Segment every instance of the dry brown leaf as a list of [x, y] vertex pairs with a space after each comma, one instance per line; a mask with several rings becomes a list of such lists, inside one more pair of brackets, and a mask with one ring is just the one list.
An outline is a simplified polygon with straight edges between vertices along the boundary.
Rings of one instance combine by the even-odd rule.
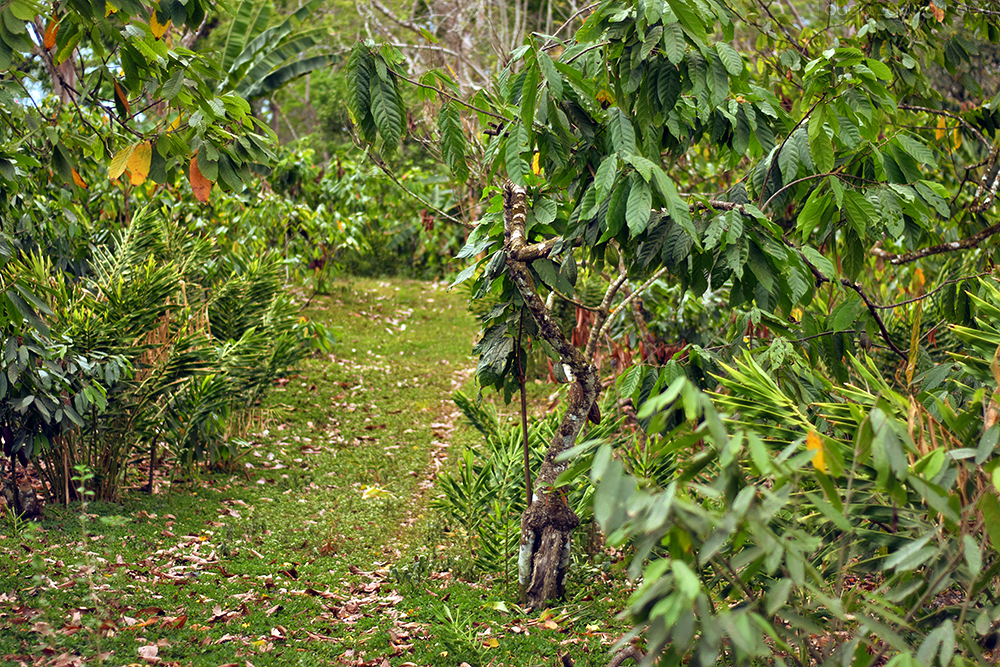
[[158, 654], [159, 647], [155, 644], [138, 647], [138, 652], [139, 656], [148, 662], [155, 663], [160, 661]]
[[190, 163], [189, 176], [193, 194], [200, 202], [204, 203], [208, 202], [212, 186], [212, 182], [205, 177], [199, 170], [197, 162], [197, 154], [194, 155]]

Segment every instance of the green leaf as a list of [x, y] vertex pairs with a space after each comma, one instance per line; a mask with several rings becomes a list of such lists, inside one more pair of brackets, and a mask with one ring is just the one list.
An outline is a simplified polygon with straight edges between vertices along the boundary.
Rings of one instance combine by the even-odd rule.
[[857, 233], [851, 228], [844, 229], [844, 241], [841, 259], [841, 265], [844, 275], [848, 280], [855, 281], [860, 274], [865, 265], [866, 255], [865, 248], [861, 239]]
[[[527, 131], [531, 131], [534, 125], [539, 77], [539, 73], [536, 61], [526, 65], [525, 77], [522, 89], [521, 96], [520, 117], [524, 127]], [[526, 137], [525, 144], [528, 141]]]
[[778, 155], [778, 165], [780, 169], [782, 177], [782, 183], [786, 185], [794, 181], [797, 175], [799, 167], [799, 158], [798, 149], [790, 139], [782, 145]]
[[835, 156], [832, 142], [824, 130], [820, 130], [815, 136], [810, 138], [810, 147], [811, 155], [817, 169], [821, 173], [827, 173], [833, 170], [835, 162]]
[[694, 39], [698, 46], [703, 46], [707, 39], [706, 29], [704, 23], [701, 18], [692, 7], [693, 6], [682, 0], [667, 0], [670, 8], [678, 18], [685, 31]]
[[843, 212], [848, 221], [856, 231], [859, 237], [866, 238], [869, 226], [877, 219], [877, 213], [871, 203], [859, 192], [852, 190], [848, 190], [844, 192]]
[[391, 77], [385, 80], [380, 79], [373, 81], [372, 90], [372, 114], [377, 128], [383, 139], [383, 151], [390, 156], [395, 152], [403, 133], [403, 117], [400, 112], [395, 86]]
[[686, 44], [683, 30], [678, 22], [665, 24], [662, 36], [662, 41], [664, 48], [664, 52], [669, 60], [674, 66], [678, 65], [683, 61], [686, 48]]
[[537, 54], [538, 65], [548, 84], [549, 90], [557, 100], [562, 98], [563, 90], [563, 83], [562, 78], [556, 69], [551, 59], [546, 52], [539, 50]]
[[596, 190], [596, 203], [602, 203], [611, 191], [618, 173], [618, 159], [617, 155], [610, 155], [605, 157], [595, 174], [594, 181], [594, 186]]
[[700, 241], [691, 219], [689, 205], [681, 199], [673, 183], [660, 166], [655, 165], [652, 171], [653, 183], [663, 199], [671, 219], [681, 227], [700, 249]]
[[543, 283], [549, 287], [558, 291], [563, 294], [572, 296], [573, 292], [573, 287], [559, 271], [552, 260], [545, 258], [541, 258], [531, 263], [532, 268], [537, 272]]
[[528, 137], [523, 125], [518, 125], [516, 131], [512, 129], [511, 133], [507, 140], [505, 156], [505, 161], [508, 179], [516, 185], [525, 186], [525, 177], [529, 170], [527, 162], [521, 157], [521, 153], [527, 149], [527, 145]]
[[652, 170], [656, 165], [647, 159], [637, 155], [625, 155], [625, 161], [632, 165], [640, 176], [648, 183], [650, 179]]
[[631, 177], [632, 183], [628, 198], [626, 213], [626, 221], [633, 239], [644, 231], [650, 219], [652, 198], [649, 184], [634, 173]]
[[635, 133], [630, 120], [616, 105], [608, 110], [609, 116], [608, 124], [612, 140], [612, 147], [623, 156], [631, 155], [636, 152]]
[[469, 171], [466, 161], [465, 152], [466, 139], [462, 126], [460, 113], [451, 103], [444, 103], [438, 116], [438, 127], [441, 138], [441, 146], [442, 156], [451, 172], [462, 184], [468, 179]]
[[799, 250], [808, 262], [828, 278], [834, 276], [835, 272], [833, 264], [824, 256], [815, 249], [808, 246], [804, 246]]
[[657, 97], [664, 115], [670, 112], [676, 105], [681, 93], [682, 87], [680, 75], [676, 66], [666, 63], [661, 64], [657, 71], [656, 89]]
[[932, 151], [926, 145], [914, 138], [904, 133], [900, 133], [895, 138], [901, 147], [911, 156], [919, 162], [929, 165], [933, 168], [938, 167]]
[[869, 69], [878, 77], [887, 81], [891, 81], [893, 77], [891, 70], [883, 63], [877, 60], [871, 59], [867, 59], [865, 62]]
[[718, 42], [715, 46], [717, 52], [728, 73], [734, 77], [738, 77], [743, 73], [744, 63], [742, 58], [731, 45], [725, 42]]

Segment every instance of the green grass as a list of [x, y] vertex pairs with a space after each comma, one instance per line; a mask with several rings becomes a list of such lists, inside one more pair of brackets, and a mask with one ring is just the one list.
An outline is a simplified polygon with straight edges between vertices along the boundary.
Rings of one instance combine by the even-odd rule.
[[614, 617], [627, 593], [617, 564], [578, 559], [566, 605], [532, 616], [517, 609], [514, 573], [488, 576], [473, 569], [466, 542], [427, 509], [436, 472], [456, 467], [462, 447], [478, 440], [449, 399], [453, 392], [468, 385], [476, 361], [469, 356], [476, 328], [462, 295], [422, 282], [360, 280], [336, 283], [331, 294], [314, 299], [306, 315], [326, 324], [339, 341], [333, 354], [308, 359], [270, 394], [267, 405], [272, 418], [249, 437], [253, 444], [236, 462], [234, 473], [197, 471], [189, 477], [175, 472], [172, 485], [163, 484], [155, 496], [127, 492], [123, 504], [49, 506], [37, 526], [0, 518], [0, 663], [13, 664], [81, 657], [89, 664], [144, 664], [154, 647], [159, 664], [197, 665], [250, 664], [460, 665], [553, 665], [566, 652], [580, 665], [606, 665], [608, 647], [625, 629]]

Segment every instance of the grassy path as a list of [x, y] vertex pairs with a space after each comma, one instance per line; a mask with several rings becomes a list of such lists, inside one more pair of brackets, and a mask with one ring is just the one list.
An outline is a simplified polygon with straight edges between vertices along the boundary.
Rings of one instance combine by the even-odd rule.
[[254, 444], [237, 463], [237, 474], [204, 473], [179, 485], [161, 484], [157, 495], [128, 494], [123, 504], [91, 503], [83, 514], [80, 507], [50, 507], [36, 528], [0, 519], [0, 663], [17, 665], [134, 664], [189, 665], [370, 665], [380, 667], [474, 664], [554, 665], [566, 646], [578, 651], [577, 664], [605, 664], [607, 606], [615, 599], [575, 605], [576, 614], [562, 612], [524, 619], [508, 611], [509, 591], [492, 582], [457, 581], [465, 557], [426, 508], [438, 470], [449, 465], [449, 454], [476, 437], [460, 426], [450, 395], [467, 382], [475, 361], [469, 357], [475, 326], [461, 296], [429, 283], [359, 280], [336, 285], [331, 295], [315, 298], [307, 315], [328, 324], [338, 341], [334, 354], [308, 360], [273, 391], [268, 401], [273, 417], [252, 439]]

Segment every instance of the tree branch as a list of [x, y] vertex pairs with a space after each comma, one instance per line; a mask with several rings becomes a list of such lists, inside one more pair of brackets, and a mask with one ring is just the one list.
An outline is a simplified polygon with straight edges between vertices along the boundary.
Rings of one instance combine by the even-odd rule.
[[[856, 292], [865, 304], [878, 327], [882, 338], [891, 350], [904, 360], [908, 360], [908, 355], [899, 348], [893, 341], [879, 313], [878, 305], [874, 303], [868, 295], [863, 285], [844, 278], [839, 278], [840, 283]], [[818, 283], [832, 282], [833, 281], [820, 271], [800, 252], [800, 258], [810, 269]]]
[[663, 274], [667, 272], [667, 267], [662, 267], [652, 275], [649, 279], [636, 289], [619, 304], [615, 308], [608, 316], [604, 322], [600, 332], [598, 333], [597, 338], [604, 334], [604, 329], [613, 318], [638, 297], [644, 291], [660, 278]]
[[874, 255], [888, 261], [894, 265], [905, 264], [926, 257], [976, 247], [981, 242], [1000, 231], [1000, 223], [995, 223], [975, 234], [959, 241], [944, 243], [924, 248], [913, 252], [900, 254], [891, 253], [882, 249], [879, 241], [869, 252]]
[[453, 222], [461, 225], [470, 230], [476, 228], [473, 224], [453, 216], [438, 208], [403, 185], [399, 180], [383, 162], [382, 160], [373, 155], [368, 155], [371, 159], [381, 171], [406, 193], [427, 207], [443, 217]]
[[981, 133], [978, 129], [973, 126], [960, 116], [956, 114], [946, 111], [933, 109], [925, 107], [903, 104], [899, 104], [898, 108], [907, 110], [923, 112], [952, 118], [957, 120], [972, 134], [981, 142], [985, 145], [990, 146], [992, 145]]

